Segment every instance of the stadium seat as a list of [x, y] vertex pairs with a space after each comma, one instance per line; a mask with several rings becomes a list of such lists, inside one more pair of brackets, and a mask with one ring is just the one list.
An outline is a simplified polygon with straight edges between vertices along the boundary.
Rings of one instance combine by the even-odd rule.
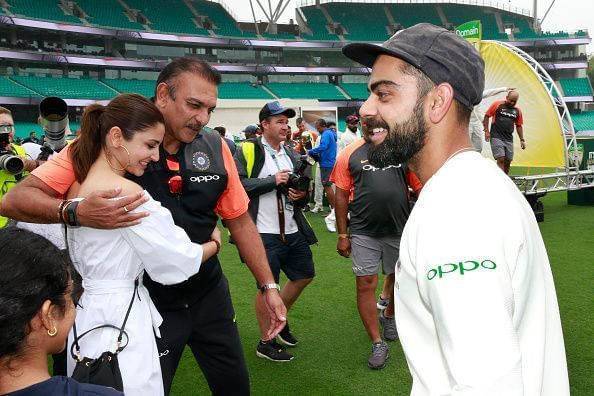
[[582, 78], [570, 79], [560, 79], [560, 83], [565, 97], [579, 96], [592, 96], [593, 94], [592, 88], [589, 79], [586, 77]]
[[347, 99], [335, 86], [329, 83], [269, 83], [265, 85], [277, 96], [281, 98], [304, 99], [335, 100], [343, 100]]
[[363, 83], [341, 83], [340, 85], [344, 90], [352, 99], [357, 100], [365, 100], [369, 97], [369, 93], [367, 89], [367, 84]]
[[195, 1], [191, 4], [201, 15], [206, 16], [217, 26], [213, 29], [217, 35], [231, 37], [246, 37], [255, 38], [256, 36], [254, 33], [248, 32], [243, 33], [236, 25], [234, 18], [224, 9], [222, 5], [213, 2], [201, 0], [202, 1]]
[[276, 99], [261, 87], [262, 86], [254, 85], [249, 82], [228, 82], [226, 83], [222, 83], [219, 87], [218, 97], [221, 99]]
[[12, 76], [11, 79], [27, 87], [43, 96], [57, 96], [66, 99], [110, 99], [118, 93], [99, 81], [90, 79], [78, 79], [47, 77], [25, 76]]
[[152, 97], [154, 94], [155, 85], [155, 81], [149, 80], [121, 79], [102, 79], [101, 81], [116, 91], [120, 93], [136, 93], [148, 98]]
[[486, 13], [484, 8], [471, 5], [445, 4], [439, 4], [446, 17], [447, 21], [455, 26], [458, 26], [466, 22], [480, 19], [482, 26], [483, 39], [500, 40], [507, 40], [508, 36], [504, 33], [500, 33], [493, 13]]
[[136, 22], [131, 22], [125, 14], [125, 10], [118, 0], [103, 0], [99, 2], [95, 0], [75, 0], [78, 4], [89, 16], [86, 18], [91, 24], [100, 26], [130, 30], [144, 30], [143, 26]]
[[368, 4], [346, 3], [329, 3], [323, 5], [335, 22], [339, 22], [348, 32], [343, 36], [350, 41], [371, 41], [380, 42], [384, 41], [390, 36], [387, 27], [390, 23], [386, 15], [384, 4]]
[[583, 131], [594, 131], [594, 111], [589, 111], [587, 112], [583, 112], [579, 113], [571, 114], [571, 118], [573, 123], [574, 128], [576, 132]]
[[21, 85], [16, 82], [11, 80], [7, 77], [2, 76], [0, 79], [0, 96], [11, 97], [39, 97], [39, 94]]
[[300, 8], [307, 20], [307, 24], [312, 32], [312, 36], [302, 32], [302, 36], [306, 39], [311, 40], [337, 41], [339, 37], [335, 34], [329, 32], [326, 26], [328, 23], [322, 11], [314, 6]]
[[140, 10], [150, 21], [149, 27], [157, 32], [172, 33], [177, 33], [195, 35], [210, 36], [208, 30], [198, 27], [192, 20], [193, 15], [189, 8], [180, 0], [168, 0], [165, 7], [162, 0], [126, 0], [126, 2], [131, 8]]
[[428, 22], [441, 27], [442, 23], [436, 8], [435, 5], [421, 4], [413, 4], [386, 4], [392, 15], [394, 20], [403, 26], [408, 27], [424, 22]]
[[81, 24], [80, 18], [65, 14], [63, 10], [58, 7], [59, 1], [57, 0], [9, 0], [7, 4], [10, 4], [9, 10], [15, 15], [29, 18], [63, 22], [74, 24]]

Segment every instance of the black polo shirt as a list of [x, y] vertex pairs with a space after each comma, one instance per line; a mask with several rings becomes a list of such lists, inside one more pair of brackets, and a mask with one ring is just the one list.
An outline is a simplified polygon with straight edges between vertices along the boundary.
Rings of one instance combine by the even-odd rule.
[[[247, 211], [248, 199], [240, 181], [231, 152], [218, 133], [203, 130], [191, 144], [182, 144], [176, 156], [180, 164], [180, 172], [183, 182], [181, 194], [174, 194], [169, 191], [168, 180], [178, 173], [167, 169], [166, 160], [167, 155], [161, 144], [159, 161], [150, 164], [143, 176], [129, 178], [145, 188], [155, 200], [159, 201], [164, 207], [170, 210], [175, 224], [185, 230], [191, 240], [196, 243], [203, 243], [209, 240], [219, 216], [228, 219], [236, 218]], [[184, 282], [174, 285], [163, 285], [154, 281], [145, 273], [144, 282], [158, 310], [165, 311], [184, 309], [195, 303], [216, 284], [222, 275], [219, 259], [215, 256], [202, 264], [199, 272]]]

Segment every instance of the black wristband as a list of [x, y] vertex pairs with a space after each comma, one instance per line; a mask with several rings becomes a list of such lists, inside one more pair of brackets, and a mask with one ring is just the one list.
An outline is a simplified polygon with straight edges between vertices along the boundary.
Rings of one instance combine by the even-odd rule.
[[80, 226], [80, 225], [77, 218], [76, 211], [78, 205], [80, 201], [73, 201], [67, 208], [67, 223], [69, 226], [73, 226], [75, 227]]

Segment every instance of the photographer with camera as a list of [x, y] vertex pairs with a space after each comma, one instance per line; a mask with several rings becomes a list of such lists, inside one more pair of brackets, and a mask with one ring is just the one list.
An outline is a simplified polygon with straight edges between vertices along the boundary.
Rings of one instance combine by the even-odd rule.
[[[275, 101], [266, 104], [259, 113], [259, 119], [263, 131], [262, 136], [244, 141], [241, 147], [235, 154], [235, 160], [242, 183], [250, 199], [248, 211], [256, 224], [263, 241], [272, 272], [278, 284], [281, 268], [288, 279], [280, 294], [288, 312], [315, 274], [312, 252], [309, 245], [317, 242], [315, 235], [302, 213], [302, 208], [307, 204], [311, 173], [311, 161], [283, 144], [286, 139], [289, 118], [296, 117], [294, 109], [284, 108], [279, 102]], [[294, 358], [275, 339], [266, 336], [267, 311], [257, 310], [257, 316], [261, 331], [261, 338], [256, 349], [257, 356], [273, 361], [289, 361]], [[290, 333], [289, 322], [279, 334], [280, 341], [289, 346], [295, 346], [299, 341]], [[274, 287], [278, 285], [264, 285]]]
[[[26, 172], [33, 170], [37, 167], [37, 162], [26, 158], [26, 151], [20, 146], [13, 143], [14, 135], [14, 123], [11, 111], [5, 108], [0, 106], [0, 206], [3, 197], [14, 185], [26, 175]], [[5, 227], [8, 222], [8, 218], [0, 216], [0, 228]]]

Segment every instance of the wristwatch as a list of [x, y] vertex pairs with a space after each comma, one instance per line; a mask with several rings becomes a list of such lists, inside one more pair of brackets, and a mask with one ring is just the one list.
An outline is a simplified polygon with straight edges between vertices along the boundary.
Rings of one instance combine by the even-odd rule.
[[277, 289], [280, 293], [280, 288], [279, 284], [275, 283], [271, 283], [267, 284], [261, 285], [257, 288], [263, 293], [271, 289]]

